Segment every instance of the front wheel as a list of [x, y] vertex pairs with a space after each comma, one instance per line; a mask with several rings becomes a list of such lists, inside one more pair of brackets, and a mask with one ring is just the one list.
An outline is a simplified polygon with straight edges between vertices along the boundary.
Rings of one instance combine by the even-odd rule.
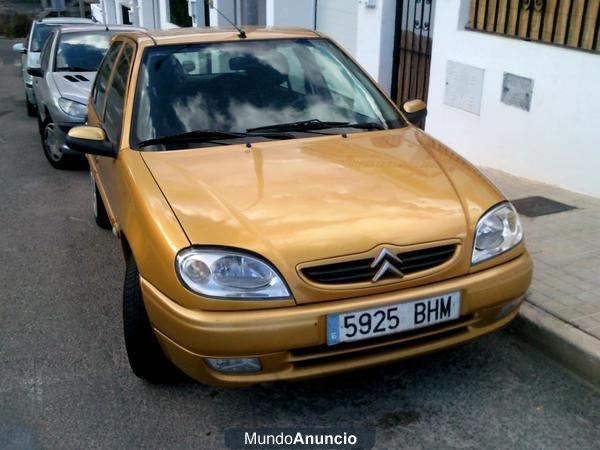
[[49, 117], [42, 125], [42, 144], [45, 155], [48, 161], [54, 168], [62, 170], [69, 168], [70, 164], [69, 157], [63, 154], [57, 135], [58, 133], [57, 126]]
[[130, 366], [135, 375], [152, 383], [161, 383], [173, 381], [177, 378], [178, 371], [172, 363], [167, 359], [162, 350], [150, 323], [143, 301], [139, 282], [140, 276], [134, 259], [131, 255], [127, 261], [123, 293], [123, 318], [125, 345]]

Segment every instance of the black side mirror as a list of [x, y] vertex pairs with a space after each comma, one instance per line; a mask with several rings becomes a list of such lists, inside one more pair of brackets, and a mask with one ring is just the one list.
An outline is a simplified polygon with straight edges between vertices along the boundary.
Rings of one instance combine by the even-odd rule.
[[32, 76], [35, 77], [44, 77], [44, 70], [40, 67], [28, 67], [27, 69], [27, 73]]
[[418, 124], [426, 117], [427, 113], [427, 108], [425, 102], [417, 99], [408, 101], [403, 104], [402, 108], [408, 120], [413, 124]]
[[117, 157], [118, 152], [114, 145], [109, 142], [103, 129], [99, 127], [91, 126], [78, 126], [71, 129], [68, 133], [66, 141], [70, 149], [83, 153], [109, 157], [113, 158]]

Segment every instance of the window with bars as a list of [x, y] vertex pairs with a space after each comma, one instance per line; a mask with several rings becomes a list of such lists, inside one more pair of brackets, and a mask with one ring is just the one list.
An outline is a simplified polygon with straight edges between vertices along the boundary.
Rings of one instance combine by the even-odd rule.
[[466, 29], [493, 33], [523, 39], [548, 43], [600, 53], [599, 35], [600, 31], [600, 0], [471, 0], [471, 7], [469, 21]]

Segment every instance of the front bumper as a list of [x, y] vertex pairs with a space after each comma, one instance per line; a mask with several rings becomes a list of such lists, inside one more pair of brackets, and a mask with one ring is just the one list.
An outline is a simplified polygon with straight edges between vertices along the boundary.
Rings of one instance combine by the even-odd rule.
[[[514, 260], [480, 272], [428, 285], [383, 294], [283, 308], [249, 311], [193, 311], [182, 307], [165, 296], [145, 279], [141, 279], [142, 294], [149, 317], [163, 350], [172, 362], [194, 379], [207, 384], [224, 386], [243, 385], [278, 380], [302, 379], [337, 373], [417, 356], [453, 346], [499, 329], [516, 317], [521, 300], [531, 282], [532, 264], [529, 254], [525, 253]], [[358, 310], [434, 296], [452, 291], [462, 291], [460, 319], [431, 327], [368, 340], [328, 347], [326, 343], [326, 314]], [[260, 357], [263, 368], [262, 372], [246, 374], [224, 374], [211, 369], [204, 361], [203, 357]]]

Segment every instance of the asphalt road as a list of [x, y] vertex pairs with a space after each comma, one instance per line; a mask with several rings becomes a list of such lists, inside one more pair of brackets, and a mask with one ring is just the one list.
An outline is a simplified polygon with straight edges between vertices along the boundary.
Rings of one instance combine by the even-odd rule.
[[23, 90], [8, 40], [0, 39], [0, 432], [0, 448], [223, 448], [223, 430], [233, 427], [273, 427], [318, 426], [365, 427], [375, 429], [377, 448], [600, 448], [600, 395], [507, 330], [452, 350], [400, 364], [307, 382], [267, 384], [238, 390], [216, 389], [189, 382], [166, 386], [148, 385], [129, 372], [121, 331], [121, 288], [124, 266], [117, 244], [111, 233], [98, 228], [92, 220], [89, 175], [85, 170], [57, 171], [49, 165], [42, 154], [35, 119], [26, 116]]

